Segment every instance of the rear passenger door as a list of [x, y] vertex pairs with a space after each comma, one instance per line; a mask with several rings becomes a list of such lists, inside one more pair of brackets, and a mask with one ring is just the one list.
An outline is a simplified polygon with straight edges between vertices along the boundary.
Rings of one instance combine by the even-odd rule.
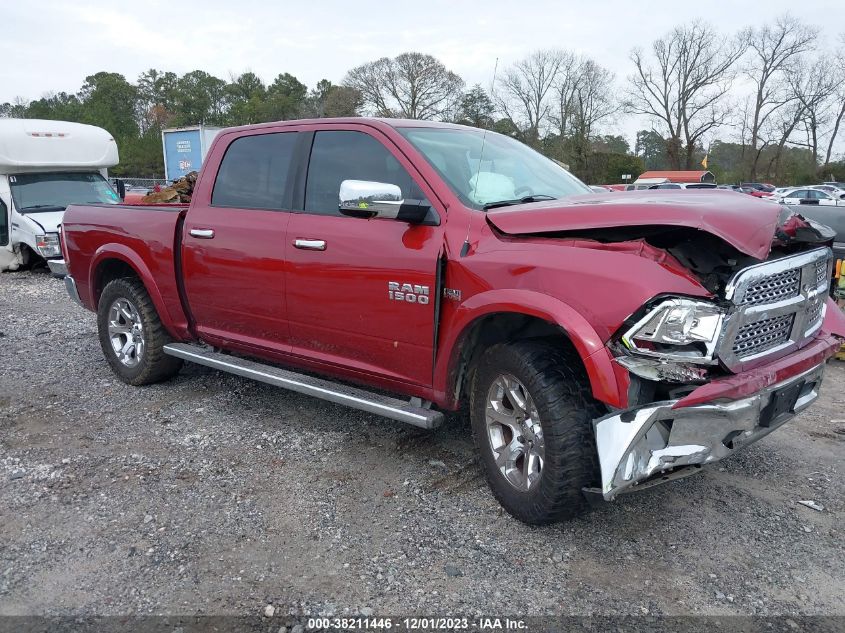
[[425, 200], [436, 211], [433, 222], [445, 220], [431, 192], [404, 156], [380, 133], [361, 125], [347, 129], [318, 130], [314, 133], [304, 193], [304, 211], [291, 217], [288, 233], [287, 303], [293, 352], [313, 361], [334, 365], [348, 372], [364, 373], [405, 384], [411, 383], [427, 387], [431, 385], [436, 296], [436, 269], [442, 241], [442, 225], [415, 225], [396, 220], [355, 218], [339, 214], [339, 188], [343, 180], [360, 180], [398, 185], [404, 198]]
[[285, 307], [285, 237], [290, 217], [292, 184], [300, 135], [295, 129], [285, 128], [278, 131], [236, 133], [222, 137], [218, 143], [229, 141], [221, 160], [205, 166], [207, 174], [217, 174], [212, 183], [204, 177], [194, 197], [183, 227], [182, 262], [185, 291], [198, 335], [211, 344], [240, 345], [247, 348], [286, 352], [289, 348], [289, 332]]

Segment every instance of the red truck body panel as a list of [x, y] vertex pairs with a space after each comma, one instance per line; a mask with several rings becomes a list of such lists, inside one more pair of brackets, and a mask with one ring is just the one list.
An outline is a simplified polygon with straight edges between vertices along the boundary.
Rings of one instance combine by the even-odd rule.
[[[69, 273], [76, 280], [82, 304], [96, 311], [103, 262], [116, 260], [132, 267], [145, 285], [168, 332], [179, 341], [201, 340], [216, 346], [430, 400], [445, 409], [457, 407], [455, 377], [460, 367], [460, 352], [474, 324], [491, 315], [514, 313], [535, 317], [560, 328], [571, 339], [589, 375], [594, 396], [611, 407], [624, 408], [628, 403], [629, 374], [615, 362], [606, 344], [632, 314], [659, 293], [705, 298], [711, 296], [697, 277], [666, 252], [637, 239], [608, 244], [565, 233], [605, 227], [664, 225], [695, 228], [711, 233], [752, 257], [763, 260], [769, 252], [778, 217], [777, 206], [751, 199], [708, 192], [597, 194], [482, 212], [464, 206], [435, 170], [393, 126], [444, 126], [425, 122], [340, 119], [267, 124], [227, 130], [218, 135], [210, 150], [189, 207], [71, 206], [65, 214], [64, 229]], [[428, 198], [439, 218], [438, 225], [415, 225], [390, 220], [307, 214], [297, 209], [273, 211], [213, 207], [211, 200], [217, 169], [232, 139], [262, 131], [361, 130], [379, 140], [407, 171]], [[428, 288], [429, 302], [415, 304], [388, 300], [390, 283]], [[300, 250], [293, 245], [298, 238], [326, 240], [325, 251]], [[214, 240], [190, 235], [196, 229], [214, 229]], [[441, 298], [444, 288], [455, 292]]]
[[624, 197], [601, 194], [586, 195], [560, 200], [497, 209], [488, 213], [488, 220], [503, 232], [513, 234], [552, 233], [556, 231], [574, 231], [607, 227], [663, 225], [694, 227], [718, 236], [742, 252], [758, 259], [765, 259], [771, 248], [772, 236], [776, 228], [781, 208], [773, 204], [763, 205], [751, 198], [740, 198], [727, 191], [689, 191], [667, 196], [667, 190], [628, 192]]
[[72, 259], [68, 258], [70, 274], [76, 279], [80, 298], [85, 306], [95, 310], [100, 290], [97, 275], [105, 261], [116, 260], [131, 266], [143, 281], [168, 332], [177, 339], [186, 340], [190, 337], [187, 318], [180, 301], [175, 262], [174, 242], [181, 217], [187, 209], [187, 205], [148, 206], [140, 207], [129, 205], [77, 205], [69, 208], [62, 222], [63, 238]]

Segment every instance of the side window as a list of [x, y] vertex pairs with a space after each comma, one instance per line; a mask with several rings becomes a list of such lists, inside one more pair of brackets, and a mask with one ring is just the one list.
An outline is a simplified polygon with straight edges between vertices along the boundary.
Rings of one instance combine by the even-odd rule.
[[211, 201], [213, 206], [259, 209], [280, 210], [286, 207], [288, 193], [287, 188], [294, 150], [298, 136], [296, 132], [287, 132], [245, 136], [234, 140], [227, 149], [217, 174]]
[[423, 199], [424, 195], [407, 172], [393, 155], [376, 139], [364, 133], [355, 131], [317, 131], [313, 141], [306, 184], [305, 211], [323, 215], [338, 215], [340, 183], [349, 179], [388, 183], [399, 186], [405, 199]]
[[0, 198], [0, 246], [7, 245], [9, 241], [9, 217], [7, 205]]

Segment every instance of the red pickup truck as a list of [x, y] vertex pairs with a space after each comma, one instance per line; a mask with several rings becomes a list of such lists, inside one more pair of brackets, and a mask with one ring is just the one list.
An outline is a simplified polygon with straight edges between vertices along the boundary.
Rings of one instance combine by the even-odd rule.
[[99, 336], [105, 357], [120, 379], [137, 386], [172, 377], [186, 360], [428, 428], [437, 427], [446, 413], [467, 406], [480, 459], [495, 497], [511, 514], [528, 523], [546, 523], [579, 514], [591, 496], [605, 499], [698, 470], [771, 432], [816, 399], [826, 361], [838, 348], [845, 331], [842, 313], [828, 300], [832, 233], [798, 216], [780, 218], [782, 207], [725, 192], [594, 193], [561, 167], [511, 138], [463, 126], [407, 120], [338, 119], [284, 122], [227, 129], [213, 142], [189, 206], [73, 205], [65, 213], [61, 239], [69, 270], [65, 283], [71, 296], [98, 315]]

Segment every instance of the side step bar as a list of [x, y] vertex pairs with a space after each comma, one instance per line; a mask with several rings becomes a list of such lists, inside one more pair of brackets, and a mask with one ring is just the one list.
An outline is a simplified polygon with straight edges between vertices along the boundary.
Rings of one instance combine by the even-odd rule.
[[297, 373], [269, 365], [216, 352], [202, 346], [182, 343], [172, 343], [164, 346], [164, 352], [169, 355], [219, 370], [332, 402], [372, 413], [427, 429], [437, 428], [443, 421], [443, 413], [419, 406], [413, 406], [408, 402], [325, 380]]

